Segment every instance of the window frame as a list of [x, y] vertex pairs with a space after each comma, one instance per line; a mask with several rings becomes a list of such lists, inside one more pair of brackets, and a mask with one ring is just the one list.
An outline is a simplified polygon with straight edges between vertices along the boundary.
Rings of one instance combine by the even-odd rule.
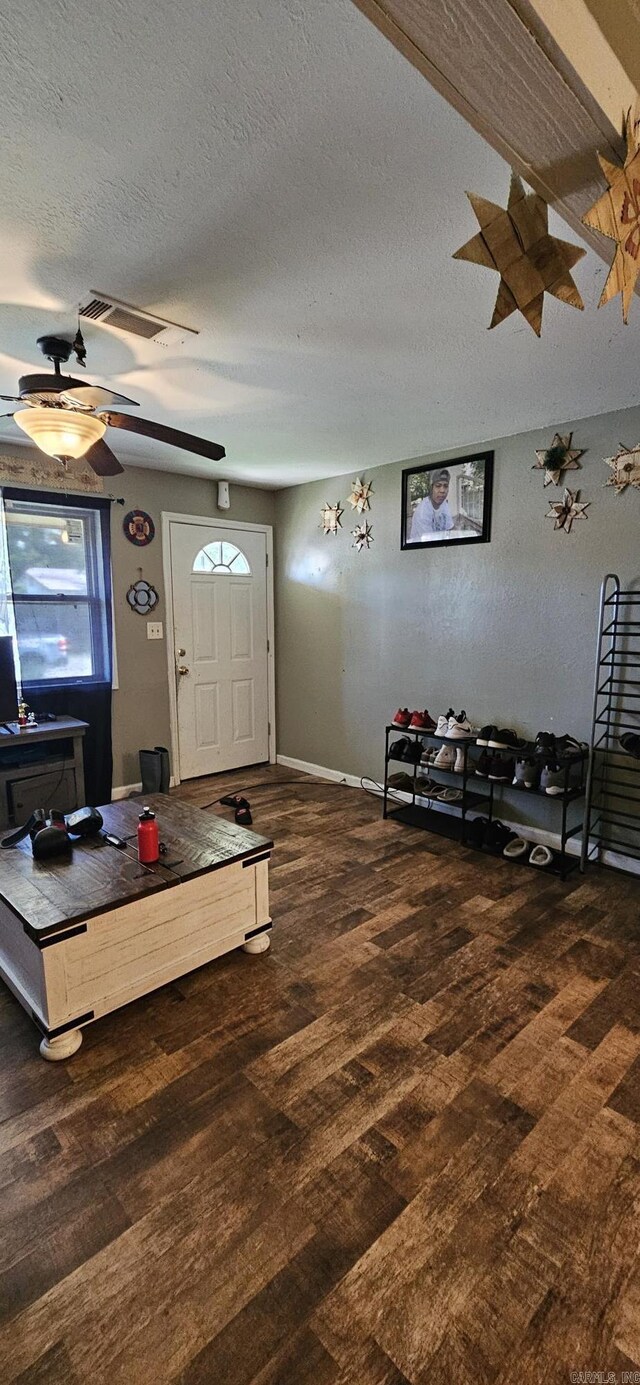
[[20, 659], [20, 643], [16, 613], [20, 605], [45, 607], [65, 605], [86, 606], [88, 613], [92, 674], [85, 675], [21, 678], [21, 687], [37, 693], [79, 687], [89, 688], [111, 684], [113, 663], [110, 555], [110, 501], [92, 496], [59, 494], [55, 492], [32, 491], [2, 486], [0, 491], [3, 504], [34, 506], [35, 510], [52, 510], [60, 515], [71, 514], [83, 519], [89, 514], [96, 515], [90, 530], [92, 541], [85, 544], [85, 568], [88, 588], [85, 594], [49, 593], [18, 593], [11, 589], [8, 595], [14, 609], [15, 639]]
[[[221, 540], [213, 540], [201, 547], [194, 557], [192, 568], [192, 575], [199, 576], [213, 576], [224, 575], [240, 577], [248, 577], [253, 575], [250, 563], [243, 549], [229, 540], [223, 539]], [[197, 568], [196, 564], [202, 555], [213, 565], [209, 568]], [[230, 561], [224, 560], [224, 547], [235, 549]], [[245, 566], [245, 570], [235, 570], [232, 565], [239, 557]], [[213, 548], [220, 548], [220, 554], [219, 561], [214, 560], [209, 550]]]

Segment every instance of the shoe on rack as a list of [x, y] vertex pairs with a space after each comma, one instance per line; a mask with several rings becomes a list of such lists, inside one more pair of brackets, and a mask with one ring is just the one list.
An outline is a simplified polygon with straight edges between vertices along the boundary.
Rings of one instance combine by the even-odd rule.
[[503, 856], [508, 859], [513, 859], [515, 860], [524, 858], [530, 851], [531, 843], [518, 836], [512, 838], [503, 849]]
[[429, 797], [434, 797], [442, 786], [435, 782], [425, 769], [419, 770], [417, 777], [417, 792], [420, 796]]
[[407, 728], [410, 724], [411, 716], [407, 708], [399, 708], [396, 712], [392, 720], [393, 725], [403, 728]]
[[405, 772], [398, 772], [389, 776], [387, 782], [387, 787], [394, 790], [413, 794], [413, 779]]
[[478, 777], [488, 778], [490, 767], [496, 757], [490, 756], [486, 750], [483, 750], [477, 761], [473, 762], [475, 773]]
[[566, 789], [572, 787], [571, 783], [567, 782], [565, 769], [561, 767], [558, 763], [551, 763], [544, 766], [541, 774], [540, 785], [541, 791], [543, 788], [546, 794], [554, 796], [562, 795]]
[[409, 737], [401, 737], [390, 745], [388, 753], [388, 760], [406, 759], [406, 752], [410, 745]]
[[524, 784], [526, 789], [530, 790], [537, 789], [539, 785], [540, 773], [540, 766], [536, 763], [534, 759], [529, 758], [525, 760], [524, 777]]
[[529, 860], [530, 864], [540, 867], [547, 867], [553, 864], [553, 852], [547, 846], [541, 845], [536, 845], [530, 853]]
[[525, 774], [526, 760], [522, 758], [516, 758], [514, 775], [512, 781], [512, 786], [524, 789], [525, 785]]
[[514, 833], [501, 822], [496, 820], [490, 823], [486, 831], [484, 844], [488, 850], [497, 855], [502, 855], [506, 847], [516, 834]]
[[479, 816], [471, 820], [466, 826], [466, 830], [465, 835], [467, 844], [477, 849], [481, 849], [484, 843], [485, 836], [489, 823], [486, 817]]
[[412, 713], [409, 725], [411, 730], [418, 730], [433, 733], [436, 728], [436, 724], [426, 708], [423, 712], [415, 711]]
[[463, 798], [462, 792], [458, 789], [450, 787], [443, 787], [435, 795], [440, 802], [453, 804], [460, 803]]
[[497, 733], [497, 728], [492, 723], [481, 728], [478, 733], [476, 738], [476, 742], [478, 746], [487, 747], [491, 742], [492, 736]]
[[515, 773], [512, 782], [513, 786], [522, 789], [532, 790], [538, 787], [540, 774], [540, 766], [531, 758], [516, 758], [515, 767]]
[[515, 762], [513, 758], [509, 757], [505, 758], [498, 756], [493, 756], [490, 761], [488, 773], [488, 778], [495, 782], [508, 783], [512, 783], [515, 771]]
[[448, 729], [445, 734], [447, 739], [456, 740], [466, 740], [475, 738], [475, 731], [471, 724], [466, 716], [466, 712], [462, 711], [457, 717], [455, 716], [450, 720]]
[[558, 759], [566, 759], [582, 758], [587, 754], [589, 748], [587, 742], [580, 742], [574, 738], [566, 734], [555, 739], [555, 753]]
[[401, 757], [404, 760], [412, 764], [417, 764], [421, 761], [422, 747], [420, 741], [416, 738], [408, 739], [406, 747]]
[[425, 745], [422, 750], [421, 757], [421, 765], [432, 765], [437, 755], [438, 751], [436, 747]]
[[517, 750], [521, 751], [527, 747], [528, 743], [525, 739], [519, 737], [515, 731], [509, 728], [497, 729], [493, 728], [493, 733], [487, 742], [488, 746], [493, 749]]
[[539, 732], [536, 737], [534, 742], [533, 751], [535, 755], [551, 757], [555, 756], [555, 743], [556, 739], [554, 733]]
[[433, 764], [436, 768], [453, 772], [456, 758], [456, 753], [453, 747], [448, 745], [443, 745], [438, 751]]
[[444, 737], [449, 729], [450, 720], [455, 720], [455, 713], [453, 709], [449, 708], [448, 712], [439, 716], [438, 719], [435, 732], [433, 734], [439, 737]]
[[635, 758], [640, 758], [640, 734], [629, 732], [625, 732], [619, 737], [619, 742], [623, 750]]
[[464, 747], [462, 745], [458, 745], [456, 752], [454, 768], [454, 772], [459, 773], [464, 773], [466, 765], [466, 756]]

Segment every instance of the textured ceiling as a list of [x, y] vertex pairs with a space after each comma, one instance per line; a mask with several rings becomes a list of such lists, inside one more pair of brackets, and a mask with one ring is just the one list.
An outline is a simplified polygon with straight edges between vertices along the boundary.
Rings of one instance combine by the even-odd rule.
[[138, 398], [143, 414], [225, 443], [229, 459], [218, 467], [150, 442], [113, 435], [121, 460], [279, 487], [637, 403], [640, 302], [625, 330], [617, 301], [595, 312], [606, 268], [590, 251], [574, 273], [588, 308], [583, 314], [548, 299], [541, 341], [518, 316], [487, 334], [498, 279], [487, 271], [451, 260], [451, 253], [477, 228], [463, 190], [505, 201], [509, 170], [347, 0], [154, 0], [106, 0], [88, 7], [65, 0], [35, 0], [20, 13], [6, 10], [0, 56], [0, 154], [4, 183], [0, 221], [0, 390], [13, 391], [18, 374], [39, 366], [34, 339], [44, 331], [74, 326], [74, 306], [91, 286], [201, 330], [194, 342], [170, 351], [98, 326], [87, 327], [88, 375]]

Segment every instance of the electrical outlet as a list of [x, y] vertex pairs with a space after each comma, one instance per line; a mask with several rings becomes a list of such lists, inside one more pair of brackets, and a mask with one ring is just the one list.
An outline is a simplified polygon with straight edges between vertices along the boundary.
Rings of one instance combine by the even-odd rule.
[[163, 626], [162, 622], [157, 622], [147, 621], [147, 640], [159, 640], [163, 639]]

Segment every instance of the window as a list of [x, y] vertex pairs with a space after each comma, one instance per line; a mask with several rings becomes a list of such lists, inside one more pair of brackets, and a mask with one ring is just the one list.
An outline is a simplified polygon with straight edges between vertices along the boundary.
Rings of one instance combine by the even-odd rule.
[[0, 552], [0, 632], [14, 636], [21, 683], [57, 684], [75, 682], [102, 682], [110, 680], [110, 642], [108, 624], [108, 581], [106, 575], [108, 552], [103, 541], [102, 510], [81, 503], [72, 506], [21, 498], [5, 494]]
[[196, 556], [192, 569], [193, 573], [206, 573], [246, 575], [250, 575], [251, 569], [247, 559], [243, 552], [230, 542], [224, 541], [218, 541], [207, 544]]

